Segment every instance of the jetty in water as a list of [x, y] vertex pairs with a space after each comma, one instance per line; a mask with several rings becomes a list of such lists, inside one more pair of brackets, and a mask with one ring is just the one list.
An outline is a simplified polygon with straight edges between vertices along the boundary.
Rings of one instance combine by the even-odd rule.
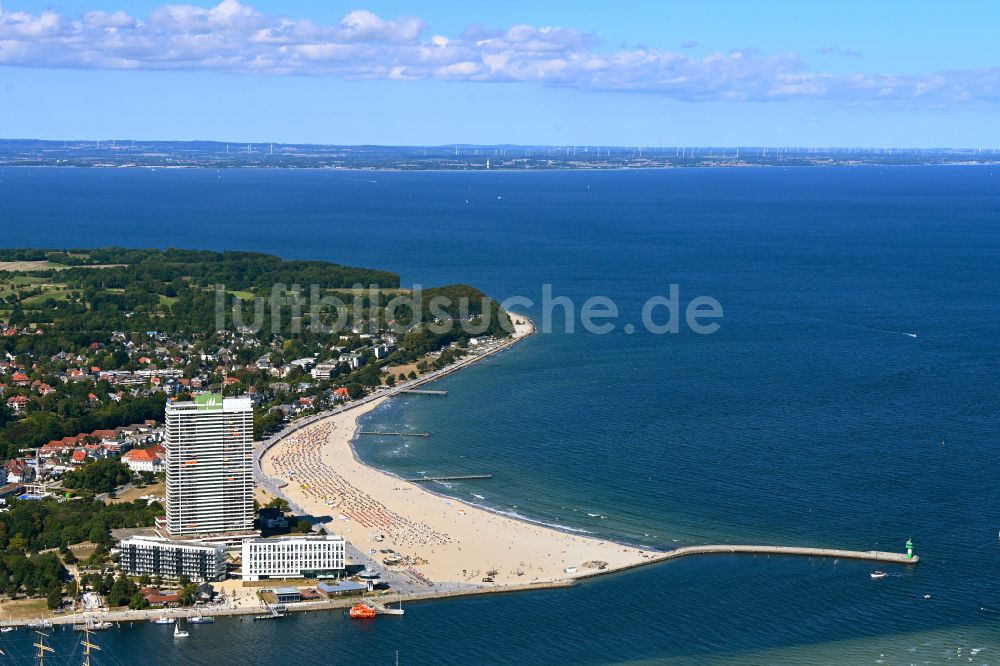
[[839, 549], [787, 546], [745, 545], [733, 545], [723, 544], [680, 547], [660, 555], [658, 559], [671, 559], [700, 554], [758, 554], [788, 556], [800, 556], [835, 559], [847, 559], [911, 565], [919, 563], [919, 555], [886, 551], [858, 551]]
[[486, 480], [494, 478], [492, 474], [474, 474], [472, 475], [442, 476], [408, 478], [403, 480], [410, 482], [423, 482], [446, 481], [475, 480]]
[[385, 436], [416, 437], [428, 438], [431, 434], [428, 432], [415, 432], [393, 431], [364, 431], [362, 430], [357, 432], [360, 435]]
[[447, 390], [437, 390], [415, 389], [403, 389], [399, 391], [400, 393], [411, 394], [424, 395], [439, 396], [443, 397], [447, 396], [448, 392]]

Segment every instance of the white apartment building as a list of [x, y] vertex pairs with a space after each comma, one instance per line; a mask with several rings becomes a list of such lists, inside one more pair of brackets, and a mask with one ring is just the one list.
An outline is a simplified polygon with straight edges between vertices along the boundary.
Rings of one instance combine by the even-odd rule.
[[321, 381], [329, 380], [337, 373], [337, 366], [333, 364], [320, 364], [311, 369], [311, 375], [313, 379]]
[[224, 398], [216, 394], [203, 394], [188, 402], [168, 402], [165, 411], [166, 518], [163, 526], [172, 538], [189, 536], [252, 535], [254, 518], [253, 505], [254, 481], [252, 467], [253, 411], [250, 398]]
[[132, 536], [121, 541], [118, 545], [120, 551], [119, 568], [126, 574], [138, 576], [144, 574], [176, 579], [185, 576], [194, 581], [217, 581], [225, 579], [226, 569], [226, 551], [224, 546], [206, 544], [194, 541], [176, 541], [160, 537], [142, 536]]
[[338, 535], [305, 535], [303, 536], [285, 536], [268, 539], [252, 539], [244, 541], [242, 549], [242, 580], [247, 581], [293, 578], [315, 578], [321, 576], [343, 575], [345, 567], [345, 539]]

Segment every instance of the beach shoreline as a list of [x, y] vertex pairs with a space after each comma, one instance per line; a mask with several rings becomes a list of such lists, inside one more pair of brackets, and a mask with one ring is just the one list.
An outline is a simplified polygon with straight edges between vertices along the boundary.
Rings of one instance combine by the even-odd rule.
[[[325, 529], [342, 534], [346, 540], [368, 556], [390, 551], [404, 560], [401, 569], [417, 581], [432, 585], [465, 586], [472, 589], [568, 582], [593, 573], [607, 573], [658, 560], [663, 553], [545, 526], [536, 521], [524, 520], [435, 492], [393, 474], [371, 467], [361, 460], [354, 447], [359, 419], [393, 396], [379, 396], [374, 399], [314, 421], [272, 443], [260, 457], [260, 470], [265, 476], [282, 481], [277, 490], [297, 509], [316, 518], [325, 519]], [[500, 352], [534, 333], [534, 324], [524, 315], [510, 314], [516, 330], [511, 338], [447, 369], [442, 376]]]

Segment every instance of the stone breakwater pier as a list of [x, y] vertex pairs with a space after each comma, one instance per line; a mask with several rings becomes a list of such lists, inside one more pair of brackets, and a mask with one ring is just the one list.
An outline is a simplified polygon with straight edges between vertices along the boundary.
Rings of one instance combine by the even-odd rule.
[[[917, 554], [875, 550], [867, 551], [859, 551], [842, 549], [807, 547], [740, 544], [712, 544], [680, 547], [666, 552], [651, 552], [647, 561], [639, 562], [632, 566], [586, 572], [582, 572], [572, 577], [577, 580], [675, 559], [697, 555], [722, 555], [729, 554], [806, 557], [811, 558], [857, 560], [900, 565], [916, 565], [921, 560]], [[907, 541], [908, 546], [913, 545]]]
[[665, 553], [661, 559], [670, 559], [699, 554], [729, 554], [729, 553], [816, 557], [838, 559], [866, 560], [876, 562], [902, 564], [917, 564], [920, 560], [919, 555], [884, 551], [854, 551], [850, 550], [806, 547], [782, 546], [741, 545], [703, 545], [683, 547]]

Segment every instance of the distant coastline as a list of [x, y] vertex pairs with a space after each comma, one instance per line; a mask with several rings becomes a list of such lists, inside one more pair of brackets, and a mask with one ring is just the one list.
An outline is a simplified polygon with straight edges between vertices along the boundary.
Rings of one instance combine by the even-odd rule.
[[0, 139], [0, 167], [164, 168], [243, 169], [315, 169], [377, 171], [526, 171], [772, 167], [1000, 165], [1000, 153], [997, 149], [961, 148], [914, 149], [910, 148], [830, 148], [753, 146], [709, 147], [571, 146], [454, 144], [438, 146], [406, 146], [238, 143], [211, 141], [150, 141], [116, 140], [60, 141], [25, 139]]

